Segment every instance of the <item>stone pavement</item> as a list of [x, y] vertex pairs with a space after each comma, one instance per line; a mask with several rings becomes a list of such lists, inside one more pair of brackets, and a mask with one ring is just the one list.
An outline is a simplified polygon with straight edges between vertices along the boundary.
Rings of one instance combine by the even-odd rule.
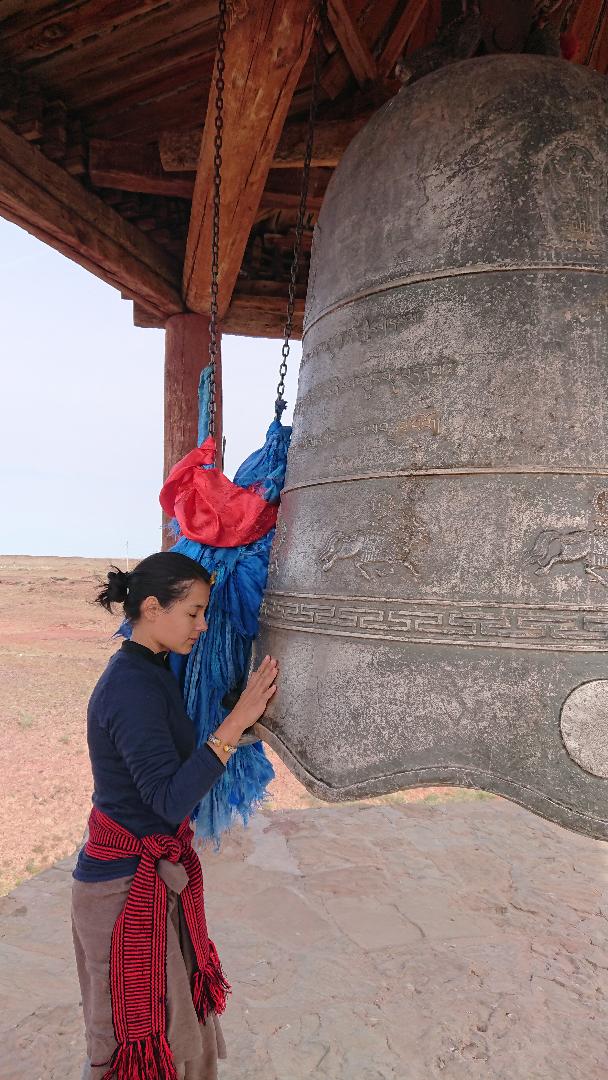
[[[259, 814], [248, 830], [235, 830], [219, 855], [204, 855], [209, 923], [235, 990], [223, 1023], [230, 1054], [220, 1080], [430, 1080], [435, 1077], [474, 1080], [595, 1080], [608, 1076], [608, 846], [566, 832], [498, 799], [470, 799], [440, 805], [381, 802]], [[0, 1080], [78, 1080], [82, 1050], [81, 1011], [71, 952], [68, 911], [71, 859], [34, 878], [0, 901]]]

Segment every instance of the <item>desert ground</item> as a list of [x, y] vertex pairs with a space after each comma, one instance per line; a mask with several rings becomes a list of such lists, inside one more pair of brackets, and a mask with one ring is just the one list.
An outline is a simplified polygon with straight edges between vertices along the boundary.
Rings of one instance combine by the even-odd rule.
[[[235, 827], [218, 854], [203, 854], [209, 924], [234, 990], [222, 1022], [230, 1053], [219, 1080], [413, 1080], [605, 1080], [608, 1066], [608, 850], [605, 845], [570, 833], [498, 798], [430, 788], [348, 805], [328, 806], [315, 801], [275, 758], [277, 774], [268, 803], [246, 829]], [[90, 803], [91, 782], [85, 738], [85, 712], [89, 692], [118, 641], [111, 639], [118, 622], [91, 604], [97, 577], [108, 565], [101, 560], [0, 557], [0, 872], [4, 896], [0, 898], [0, 1080], [79, 1080], [84, 1053], [82, 1006], [74, 965], [69, 918], [71, 872]]]

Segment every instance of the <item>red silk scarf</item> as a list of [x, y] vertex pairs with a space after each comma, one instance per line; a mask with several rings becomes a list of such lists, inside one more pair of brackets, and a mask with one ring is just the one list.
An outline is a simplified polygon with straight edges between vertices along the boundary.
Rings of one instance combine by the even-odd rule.
[[204, 907], [203, 880], [200, 862], [192, 847], [193, 834], [188, 818], [182, 823], [174, 837], [157, 834], [139, 839], [95, 807], [89, 818], [89, 837], [85, 849], [88, 855], [104, 861], [138, 855], [140, 859], [125, 905], [114, 926], [110, 957], [110, 982], [113, 1022], [117, 1046], [103, 1080], [116, 1076], [118, 1080], [178, 1080], [170, 1047], [166, 1037], [166, 1007], [167, 887], [156, 871], [159, 859], [183, 863], [189, 880], [180, 897], [197, 964], [191, 987], [194, 1007], [201, 1023], [212, 1013], [223, 1013], [230, 988], [223, 974], [216, 948], [208, 936]]
[[214, 464], [216, 451], [214, 438], [208, 437], [200, 447], [190, 452], [172, 468], [160, 493], [159, 501], [166, 514], [177, 519], [182, 535], [199, 543], [216, 547], [235, 547], [252, 543], [264, 536], [276, 525], [278, 505], [269, 503], [254, 488], [243, 488], [229, 480], [219, 468], [203, 468]]

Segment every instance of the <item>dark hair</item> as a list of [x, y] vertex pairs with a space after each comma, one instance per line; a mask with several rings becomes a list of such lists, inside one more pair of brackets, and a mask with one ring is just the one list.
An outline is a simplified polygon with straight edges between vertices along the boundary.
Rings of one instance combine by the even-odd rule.
[[107, 576], [107, 580], [94, 600], [112, 614], [112, 604], [122, 604], [125, 616], [131, 622], [136, 622], [140, 615], [141, 604], [149, 596], [156, 596], [162, 608], [167, 608], [186, 593], [189, 585], [196, 579], [209, 583], [211, 579], [209, 572], [197, 562], [182, 554], [175, 552], [159, 552], [146, 557], [130, 572], [125, 572], [113, 566]]

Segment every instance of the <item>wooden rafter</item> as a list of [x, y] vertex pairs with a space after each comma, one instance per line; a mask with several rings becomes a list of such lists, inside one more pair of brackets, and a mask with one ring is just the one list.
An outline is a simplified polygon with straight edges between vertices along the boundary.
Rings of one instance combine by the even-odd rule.
[[89, 145], [89, 173], [91, 180], [95, 186], [117, 188], [121, 190], [186, 198], [191, 198], [194, 190], [194, 169], [191, 174], [171, 175], [163, 169], [157, 147], [153, 144], [132, 143], [115, 140], [103, 140], [91, 139]]
[[393, 72], [396, 62], [403, 53], [408, 40], [413, 32], [429, 0], [409, 0], [383, 50], [378, 62], [379, 73], [386, 78]]
[[[224, 333], [257, 337], [276, 338], [280, 336], [285, 322], [287, 299], [287, 287], [285, 283], [267, 282], [258, 282], [258, 286], [267, 286], [248, 294], [242, 288], [236, 289], [222, 324]], [[294, 308], [293, 339], [301, 339], [305, 303], [304, 296], [296, 296]]]
[[[227, 311], [246, 246], [293, 94], [312, 43], [314, 27], [314, 0], [249, 0], [246, 15], [230, 28], [226, 36], [223, 129], [223, 160], [220, 238], [219, 317]], [[193, 200], [183, 278], [183, 290], [189, 310], [208, 313], [210, 304], [210, 245], [212, 213], [213, 141], [215, 129], [215, 95], [210, 94]]]
[[606, 0], [580, 0], [569, 28], [577, 44], [576, 51], [573, 60], [578, 63], [587, 65], [604, 72], [604, 55], [607, 51], [603, 36], [608, 34], [608, 14]]
[[176, 264], [135, 227], [125, 220], [56, 164], [4, 124], [0, 122], [0, 215], [16, 223], [114, 286], [161, 319], [184, 309], [178, 289], [179, 278]]
[[377, 73], [376, 63], [372, 53], [356, 21], [348, 9], [347, 0], [329, 0], [328, 7], [328, 17], [350, 68], [360, 86], [375, 80]]
[[[311, 163], [313, 167], [336, 167], [350, 142], [366, 123], [371, 113], [367, 112], [352, 119], [342, 120], [319, 121], [315, 126], [313, 155]], [[165, 132], [159, 139], [160, 160], [166, 174], [173, 172], [191, 172], [197, 169], [202, 137], [200, 132]], [[284, 129], [273, 157], [272, 169], [300, 168], [303, 164], [309, 125], [302, 123], [291, 123]], [[111, 154], [111, 147], [118, 143], [106, 142], [107, 154]]]

